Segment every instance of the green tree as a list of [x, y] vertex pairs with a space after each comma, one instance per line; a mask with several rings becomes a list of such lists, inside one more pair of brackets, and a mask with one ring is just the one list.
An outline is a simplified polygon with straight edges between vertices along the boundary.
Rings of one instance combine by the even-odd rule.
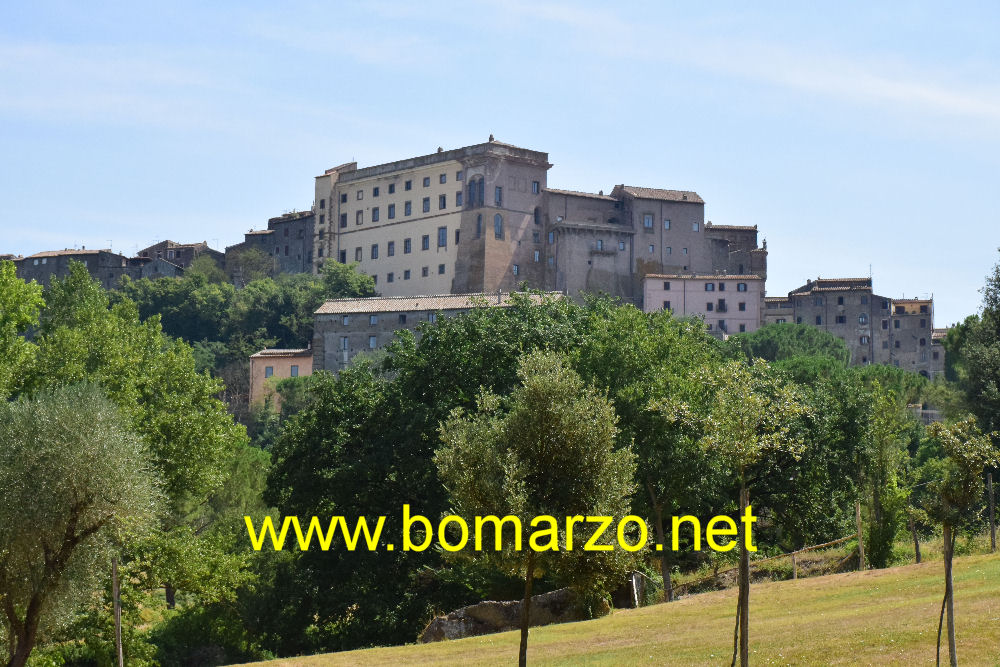
[[185, 270], [185, 276], [191, 276], [198, 275], [204, 277], [208, 282], [220, 284], [227, 282], [227, 276], [218, 263], [211, 255], [203, 253], [194, 258]]
[[339, 262], [328, 261], [323, 264], [321, 274], [326, 298], [354, 298], [371, 297], [376, 295], [375, 284], [373, 278], [358, 271], [359, 263], [343, 264]]
[[[729, 362], [714, 376], [706, 375], [704, 380], [715, 387], [714, 399], [702, 442], [738, 480], [740, 492], [739, 505], [741, 518], [746, 515], [749, 504], [748, 471], [768, 454], [784, 452], [798, 457], [804, 445], [796, 436], [796, 421], [807, 410], [795, 388], [784, 383], [773, 374], [764, 360], [757, 360], [751, 365], [741, 362]], [[749, 558], [745, 523], [741, 521], [739, 539], [740, 552], [737, 620], [734, 642], [733, 665], [737, 659], [737, 647], [741, 666], [746, 667], [749, 661]]]
[[275, 265], [273, 258], [257, 248], [249, 248], [227, 253], [226, 262], [226, 271], [234, 285], [242, 288], [251, 282], [269, 277], [274, 273]]
[[14, 263], [7, 261], [0, 261], [0, 400], [4, 400], [19, 389], [26, 376], [23, 370], [32, 363], [35, 348], [23, 338], [29, 328], [37, 324], [39, 312], [44, 305], [41, 286], [34, 282], [28, 283], [17, 278]]
[[850, 353], [844, 341], [826, 331], [809, 325], [783, 323], [766, 325], [753, 332], [740, 334], [732, 337], [728, 340], [729, 345], [740, 352], [747, 359], [761, 358], [769, 362], [780, 362], [802, 357], [825, 357], [845, 366], [850, 360]]
[[899, 479], [904, 467], [906, 454], [903, 438], [907, 425], [907, 419], [893, 392], [882, 387], [876, 380], [869, 394], [870, 413], [867, 418], [868, 432], [863, 453], [862, 471], [867, 493], [870, 519], [866, 555], [874, 568], [883, 568], [888, 565], [896, 535], [901, 523], [907, 497], [899, 485]]
[[978, 322], [972, 323], [962, 349], [963, 383], [970, 407], [984, 430], [991, 431], [1000, 431], [1000, 261], [994, 267], [983, 288], [983, 307]]
[[[441, 429], [442, 447], [434, 457], [455, 511], [471, 524], [476, 516], [517, 516], [522, 526], [539, 526], [535, 517], [610, 516], [619, 519], [628, 514], [635, 464], [631, 451], [615, 448], [616, 417], [609, 399], [589, 386], [554, 353], [535, 352], [524, 356], [517, 367], [521, 385], [510, 395], [508, 412], [502, 413], [500, 396], [486, 392], [479, 397], [476, 411], [470, 415], [457, 408]], [[527, 549], [518, 549], [516, 541], [506, 540], [502, 550], [478, 552], [497, 559], [502, 566], [523, 576], [525, 584], [521, 610], [520, 666], [526, 664], [532, 583], [540, 569], [557, 572], [582, 589], [595, 584], [594, 578], [624, 574], [624, 564], [614, 565], [614, 552], [585, 553], [579, 548], [588, 530], [574, 536], [577, 551], [567, 549], [567, 533], [558, 525], [549, 526], [550, 542], [539, 543], [533, 533]], [[580, 566], [588, 560], [604, 561], [597, 567]]]
[[[943, 525], [945, 578], [945, 594], [942, 606], [942, 616], [947, 610], [947, 625], [950, 662], [953, 667], [957, 664], [954, 612], [954, 588], [952, 574], [952, 563], [954, 551], [954, 529], [976, 505], [983, 495], [983, 473], [986, 468], [1000, 465], [1000, 455], [989, 438], [980, 431], [975, 419], [970, 417], [962, 421], [948, 425], [937, 422], [931, 424], [928, 429], [929, 435], [942, 449], [946, 456], [941, 478], [929, 484], [936, 497], [929, 508], [929, 515]], [[941, 625], [939, 621], [938, 644], [938, 656], [940, 652]]]
[[115, 406], [92, 385], [77, 385], [40, 392], [30, 398], [0, 403], [0, 600], [4, 613], [9, 667], [23, 666], [39, 639], [54, 625], [94, 592], [98, 572], [107, 572], [111, 549], [155, 522], [160, 497], [155, 473], [146, 447]]

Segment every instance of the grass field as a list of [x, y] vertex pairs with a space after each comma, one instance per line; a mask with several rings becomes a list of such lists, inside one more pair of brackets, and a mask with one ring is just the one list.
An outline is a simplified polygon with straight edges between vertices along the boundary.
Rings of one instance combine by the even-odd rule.
[[[933, 664], [938, 616], [943, 592], [942, 565], [939, 561], [887, 569], [754, 585], [751, 591], [751, 661], [755, 664]], [[606, 618], [531, 629], [528, 663], [554, 665], [680, 664], [727, 665], [731, 655], [735, 590], [725, 590], [687, 597], [673, 603], [619, 611]], [[963, 557], [955, 560], [957, 636], [959, 664], [1000, 665], [1000, 554]], [[487, 665], [516, 663], [518, 633], [510, 632], [441, 643], [372, 649], [258, 663], [274, 667], [324, 667], [338, 665]]]

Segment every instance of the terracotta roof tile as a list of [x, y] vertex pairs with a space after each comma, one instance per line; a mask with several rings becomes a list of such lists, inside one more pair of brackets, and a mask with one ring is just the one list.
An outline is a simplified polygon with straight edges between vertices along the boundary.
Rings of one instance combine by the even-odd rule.
[[[316, 311], [317, 315], [326, 314], [376, 313], [389, 312], [438, 311], [474, 308], [483, 305], [510, 305], [511, 293], [504, 292], [499, 297], [502, 303], [498, 304], [498, 293], [474, 293], [470, 294], [380, 297], [353, 299], [340, 299], [327, 301]], [[559, 292], [552, 292], [539, 295], [531, 294], [532, 302], [539, 303], [548, 298], [562, 298], [563, 294]]]
[[693, 203], [699, 203], [703, 204], [704, 200], [695, 192], [652, 188], [623, 185], [617, 185], [612, 192], [613, 196], [617, 193], [624, 193], [636, 198], [669, 201]]

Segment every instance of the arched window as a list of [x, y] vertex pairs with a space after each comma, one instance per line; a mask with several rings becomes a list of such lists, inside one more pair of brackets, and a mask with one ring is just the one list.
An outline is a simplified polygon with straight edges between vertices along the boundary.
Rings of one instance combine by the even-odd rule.
[[496, 214], [494, 218], [494, 230], [496, 239], [503, 239], [504, 237], [503, 219], [500, 214]]
[[475, 237], [479, 239], [482, 235], [483, 219], [481, 214], [477, 214], [476, 225]]
[[467, 191], [468, 194], [466, 204], [467, 208], [476, 208], [484, 206], [485, 190], [485, 184], [483, 176], [471, 178], [468, 182]]

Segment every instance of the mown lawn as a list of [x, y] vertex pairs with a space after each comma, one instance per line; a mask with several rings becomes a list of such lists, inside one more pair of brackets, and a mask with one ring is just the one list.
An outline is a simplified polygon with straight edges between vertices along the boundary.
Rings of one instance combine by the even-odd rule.
[[[943, 592], [943, 564], [939, 561], [888, 569], [753, 585], [751, 592], [751, 661], [755, 664], [933, 664], [939, 611]], [[528, 663], [552, 665], [685, 664], [728, 665], [732, 648], [735, 590], [726, 590], [691, 596], [673, 603], [617, 612], [603, 619], [531, 629]], [[960, 664], [1000, 665], [1000, 554], [956, 558], [955, 572], [958, 655]], [[507, 633], [440, 643], [380, 648], [258, 663], [276, 667], [324, 667], [336, 665], [487, 665], [516, 663], [518, 633]]]

